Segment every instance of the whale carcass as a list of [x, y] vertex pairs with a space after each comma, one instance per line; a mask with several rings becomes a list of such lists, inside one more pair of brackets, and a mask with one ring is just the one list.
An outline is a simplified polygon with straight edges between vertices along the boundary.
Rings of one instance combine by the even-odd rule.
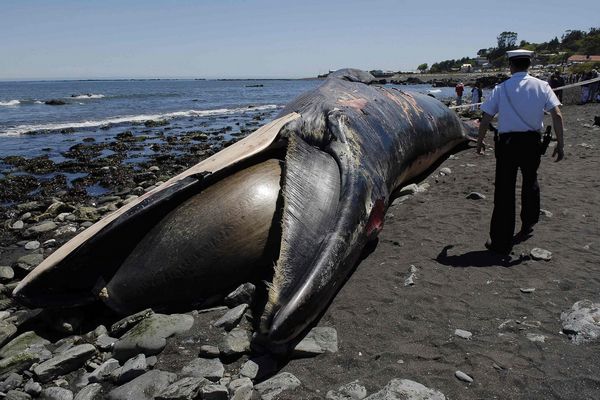
[[126, 314], [148, 307], [185, 307], [218, 299], [241, 283], [257, 278], [266, 281], [267, 294], [257, 328], [267, 343], [284, 344], [291, 342], [320, 315], [348, 277], [366, 244], [377, 236], [383, 225], [385, 212], [398, 190], [428, 171], [457, 145], [465, 142], [474, 129], [464, 123], [442, 103], [428, 96], [370, 84], [375, 79], [366, 72], [348, 69], [331, 74], [318, 88], [302, 95], [285, 107], [276, 119], [242, 140], [194, 166], [94, 224], [53, 253], [20, 282], [13, 296], [26, 305], [41, 307], [57, 307], [79, 305], [100, 300], [119, 313]]

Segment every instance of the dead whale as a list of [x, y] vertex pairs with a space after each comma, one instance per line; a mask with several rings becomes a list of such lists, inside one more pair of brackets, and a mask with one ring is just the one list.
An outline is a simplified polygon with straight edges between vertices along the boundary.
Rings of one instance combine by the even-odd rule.
[[96, 223], [53, 253], [20, 282], [12, 295], [22, 303], [37, 307], [59, 307], [79, 305], [100, 299], [117, 312], [125, 314], [149, 307], [181, 306], [211, 302], [257, 274], [267, 281], [268, 298], [262, 312], [258, 329], [269, 344], [286, 344], [293, 340], [319, 316], [346, 280], [367, 242], [375, 238], [383, 227], [385, 211], [398, 190], [422, 175], [475, 132], [443, 104], [432, 97], [369, 84], [375, 80], [369, 73], [347, 68], [330, 75], [318, 88], [302, 95], [285, 107], [276, 119], [242, 140], [194, 166]]

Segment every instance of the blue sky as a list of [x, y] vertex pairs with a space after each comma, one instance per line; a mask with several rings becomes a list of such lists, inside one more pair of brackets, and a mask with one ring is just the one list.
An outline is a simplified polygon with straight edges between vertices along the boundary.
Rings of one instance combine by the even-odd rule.
[[474, 55], [478, 49], [495, 46], [498, 33], [506, 30], [518, 32], [519, 40], [542, 42], [561, 35], [567, 29], [587, 30], [599, 25], [600, 7], [597, 0], [579, 0], [575, 6], [563, 0], [483, 2], [374, 0], [370, 1], [266, 1], [221, 0], [173, 1], [81, 0], [63, 1], [1, 0], [0, 7], [0, 79], [32, 79], [160, 77], [244, 78], [249, 77], [292, 78], [312, 76], [342, 67], [369, 69], [413, 70], [421, 63]]

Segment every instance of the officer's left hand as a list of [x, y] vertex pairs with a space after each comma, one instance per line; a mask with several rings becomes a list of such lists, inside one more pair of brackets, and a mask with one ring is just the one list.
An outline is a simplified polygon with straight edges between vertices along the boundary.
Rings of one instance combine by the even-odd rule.
[[564, 157], [564, 151], [563, 147], [559, 146], [556, 146], [554, 149], [552, 156], [553, 157], [557, 156], [555, 162], [557, 162], [561, 161]]

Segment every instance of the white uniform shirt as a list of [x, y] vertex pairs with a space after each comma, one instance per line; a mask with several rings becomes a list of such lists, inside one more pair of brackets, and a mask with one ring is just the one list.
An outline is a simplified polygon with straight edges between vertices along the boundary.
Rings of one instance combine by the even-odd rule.
[[511, 78], [494, 88], [490, 96], [481, 106], [481, 110], [492, 116], [498, 114], [498, 129], [500, 133], [533, 131], [541, 131], [543, 127], [543, 121], [544, 111], [548, 111], [561, 104], [557, 97], [547, 82], [541, 80], [531, 76], [525, 71], [512, 74]]

